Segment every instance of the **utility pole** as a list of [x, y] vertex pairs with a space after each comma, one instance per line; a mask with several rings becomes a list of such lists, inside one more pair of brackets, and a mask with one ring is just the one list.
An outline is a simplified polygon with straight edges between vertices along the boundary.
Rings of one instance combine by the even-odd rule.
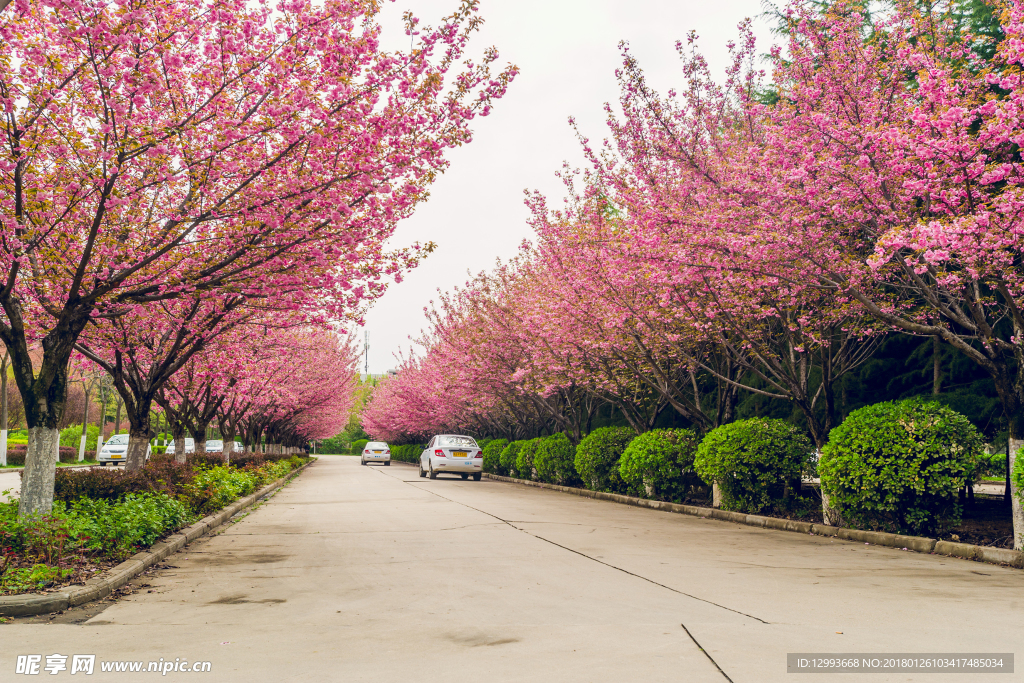
[[365, 330], [364, 335], [364, 370], [367, 382], [369, 379], [368, 353], [369, 347], [369, 332]]

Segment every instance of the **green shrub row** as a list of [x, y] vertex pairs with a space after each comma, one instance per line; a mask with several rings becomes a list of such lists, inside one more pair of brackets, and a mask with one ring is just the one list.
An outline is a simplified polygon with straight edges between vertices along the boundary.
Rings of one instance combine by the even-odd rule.
[[133, 472], [100, 468], [85, 470], [56, 470], [54, 507], [50, 514], [19, 518], [17, 499], [0, 502], [0, 594], [39, 589], [74, 572], [70, 567], [79, 567], [93, 559], [123, 559], [152, 544], [161, 537], [252, 492], [304, 464], [308, 459], [295, 456], [260, 456], [256, 454], [240, 458], [229, 465], [201, 456], [191, 457], [187, 463], [177, 463], [165, 457], [154, 457], [143, 469]]
[[390, 446], [390, 456], [393, 460], [412, 463], [417, 463], [425, 447], [424, 445], [414, 444], [406, 444], [408, 445]]
[[[856, 411], [830, 433], [830, 440], [819, 456], [807, 436], [787, 421], [755, 417], [722, 425], [699, 439], [693, 431], [676, 429], [653, 430], [638, 436], [629, 428], [609, 427], [594, 430], [574, 448], [565, 434], [518, 441], [493, 440], [484, 447], [484, 472], [678, 502], [709, 499], [713, 485], [717, 485], [722, 508], [754, 513], [811, 508], [820, 503], [801, 495], [803, 477], [820, 475], [822, 493], [845, 524], [877, 530], [934, 535], [959, 524], [962, 513], [957, 493], [993, 467], [992, 459], [1006, 456], [984, 456], [981, 435], [968, 419], [944, 405], [913, 399], [867, 406]], [[1016, 458], [1014, 475], [1018, 488], [1024, 491], [1024, 459]]]

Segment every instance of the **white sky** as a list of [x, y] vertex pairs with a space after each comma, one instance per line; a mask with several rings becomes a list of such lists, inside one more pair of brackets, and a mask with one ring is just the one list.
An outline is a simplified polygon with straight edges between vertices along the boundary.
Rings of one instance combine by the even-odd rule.
[[[369, 371], [376, 375], [396, 366], [395, 352], [408, 348], [426, 324], [423, 310], [436, 295], [468, 281], [467, 273], [492, 268], [496, 258], [512, 257], [523, 239], [532, 237], [522, 190], [538, 189], [547, 195], [551, 206], [561, 205], [562, 183], [553, 175], [567, 159], [573, 167], [583, 165], [579, 144], [566, 120], [573, 115], [583, 133], [596, 142], [606, 137], [603, 103], [619, 99], [614, 70], [621, 64], [618, 41], [628, 39], [651, 84], [663, 91], [681, 85], [675, 40], [684, 40], [691, 29], [698, 31], [701, 49], [717, 77], [723, 75], [728, 60], [726, 43], [737, 38], [736, 25], [746, 17], [754, 18], [760, 53], [767, 53], [771, 35], [759, 0], [719, 0], [715, 2], [651, 0], [482, 0], [480, 12], [487, 22], [471, 43], [470, 53], [477, 57], [486, 46], [497, 45], [502, 63], [518, 64], [520, 73], [490, 116], [473, 121], [474, 142], [450, 153], [451, 167], [431, 188], [431, 197], [413, 217], [400, 225], [392, 241], [396, 246], [433, 240], [440, 247], [398, 285], [393, 284], [365, 318], [370, 337]], [[402, 11], [409, 9], [426, 25], [435, 26], [458, 6], [458, 0], [399, 0], [386, 6], [382, 19], [387, 50], [409, 45], [400, 21]]]

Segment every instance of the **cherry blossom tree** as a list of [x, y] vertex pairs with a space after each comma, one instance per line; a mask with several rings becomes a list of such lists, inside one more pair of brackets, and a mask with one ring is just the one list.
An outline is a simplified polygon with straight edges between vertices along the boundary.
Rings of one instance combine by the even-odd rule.
[[[436, 30], [419, 29], [419, 41], [407, 54], [381, 51], [375, 3], [285, 1], [275, 4], [237, 0], [56, 0], [37, 4], [15, 3], [0, 14], [0, 97], [4, 101], [0, 223], [0, 337], [10, 354], [15, 380], [26, 405], [30, 440], [20, 504], [24, 514], [50, 509], [56, 429], [66, 399], [68, 360], [86, 325], [197, 291], [260, 297], [302, 279], [323, 292], [326, 306], [344, 309], [374, 293], [367, 285], [349, 281], [345, 261], [374, 281], [399, 273], [416, 259], [415, 251], [388, 258], [381, 247], [397, 221], [409, 214], [445, 165], [445, 151], [470, 140], [469, 122], [502, 95], [515, 70], [490, 73], [498, 53], [489, 49], [480, 64], [463, 59], [468, 37], [480, 24], [474, 1], [467, 1]], [[43, 362], [33, 370], [29, 348], [39, 343]]]

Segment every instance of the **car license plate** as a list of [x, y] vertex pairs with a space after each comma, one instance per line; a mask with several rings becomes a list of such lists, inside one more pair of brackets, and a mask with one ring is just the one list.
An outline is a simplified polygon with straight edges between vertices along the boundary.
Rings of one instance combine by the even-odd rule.
[[113, 459], [117, 459], [121, 458], [121, 454], [111, 454], [111, 456], [109, 456]]
[[467, 452], [453, 452], [453, 457], [458, 457], [463, 458], [467, 457]]
[[376, 450], [372, 452], [375, 454], [381, 454], [382, 452], [383, 451]]

